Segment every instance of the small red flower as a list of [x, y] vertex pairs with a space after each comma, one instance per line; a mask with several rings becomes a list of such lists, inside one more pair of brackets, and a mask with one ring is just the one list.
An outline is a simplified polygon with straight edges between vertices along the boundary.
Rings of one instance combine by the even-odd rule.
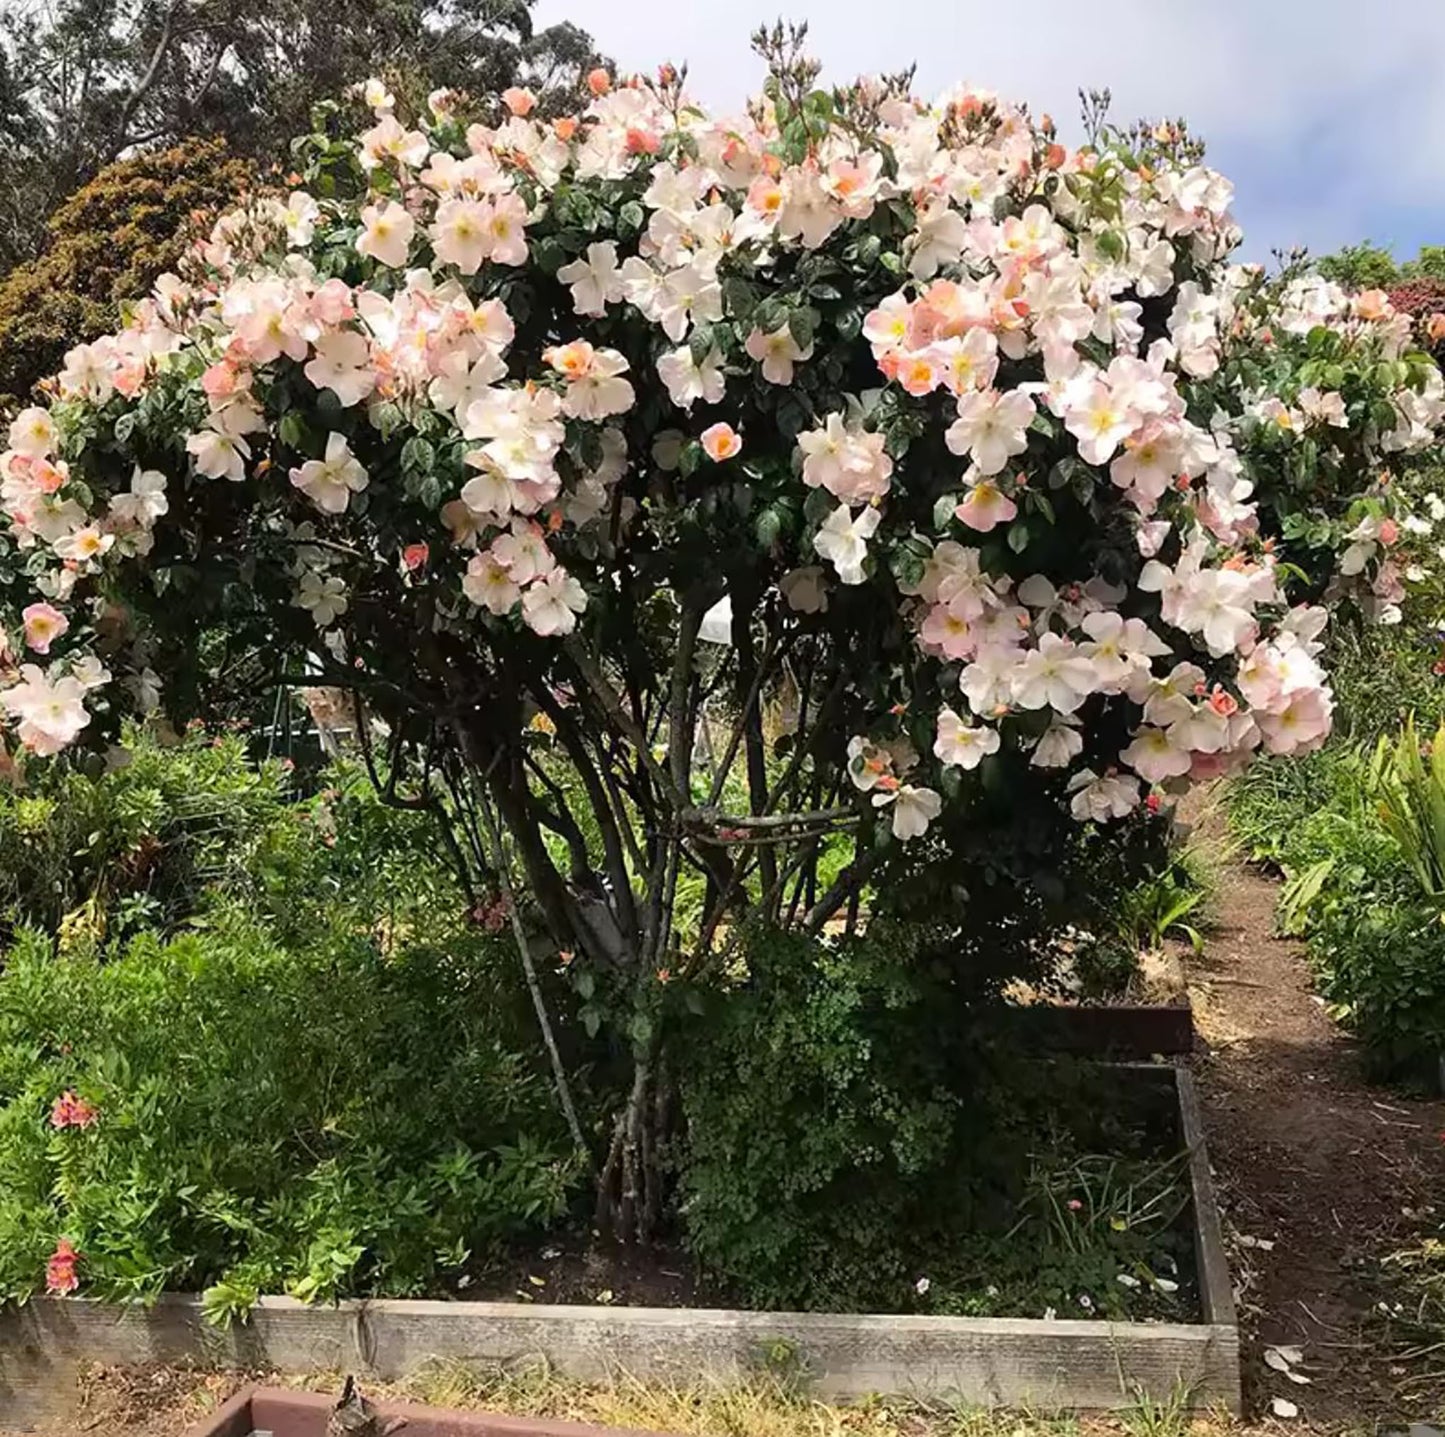
[[66, 1239], [60, 1239], [54, 1252], [47, 1262], [46, 1271], [46, 1292], [57, 1295], [66, 1295], [78, 1289], [79, 1280], [75, 1270], [80, 1255]]
[[1070, 1199], [1067, 1204], [1070, 1211], [1077, 1212], [1082, 1210], [1083, 1204], [1081, 1200], [1077, 1199]]
[[406, 545], [402, 552], [402, 562], [405, 569], [409, 572], [413, 572], [425, 566], [429, 558], [429, 546], [425, 541]]
[[84, 1128], [92, 1125], [98, 1120], [98, 1109], [91, 1103], [80, 1097], [72, 1090], [67, 1090], [54, 1100], [51, 1116], [52, 1126], [58, 1129], [74, 1126]]

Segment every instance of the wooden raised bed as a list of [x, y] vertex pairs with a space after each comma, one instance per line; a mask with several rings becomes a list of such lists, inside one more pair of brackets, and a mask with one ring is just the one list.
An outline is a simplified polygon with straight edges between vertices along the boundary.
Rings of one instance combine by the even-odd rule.
[[[250, 1437], [260, 1431], [272, 1437], [324, 1437], [334, 1400], [328, 1395], [255, 1386], [240, 1393], [212, 1415], [189, 1430], [185, 1437]], [[522, 1418], [401, 1403], [375, 1402], [382, 1429], [401, 1418], [399, 1433], [407, 1437], [644, 1437], [639, 1433], [565, 1421]]]
[[645, 1379], [736, 1379], [767, 1365], [780, 1351], [801, 1368], [820, 1397], [855, 1398], [875, 1393], [945, 1397], [981, 1404], [1108, 1410], [1132, 1404], [1141, 1391], [1162, 1399], [1184, 1388], [1195, 1406], [1240, 1409], [1238, 1328], [1191, 1075], [1183, 1068], [1166, 1068], [1177, 1086], [1183, 1140], [1189, 1147], [1202, 1322], [1185, 1324], [1118, 1323], [1096, 1320], [1000, 1319], [398, 1300], [348, 1301], [334, 1307], [309, 1307], [284, 1297], [263, 1298], [247, 1323], [221, 1332], [204, 1324], [198, 1297], [168, 1294], [150, 1308], [114, 1306], [77, 1299], [40, 1299], [0, 1315], [0, 1424], [15, 1422], [12, 1409], [43, 1402], [82, 1363], [204, 1363], [247, 1370], [344, 1371], [396, 1380], [435, 1358], [487, 1366], [543, 1358], [562, 1375], [596, 1381], [623, 1372]]
[[1007, 1020], [1019, 1036], [1042, 1051], [1073, 1054], [1090, 1058], [1146, 1061], [1156, 1056], [1185, 1057], [1193, 1051], [1195, 1034], [1191, 1006], [1187, 1002], [1175, 1004], [1116, 1004], [1083, 1005], [1036, 1003], [1011, 1009]]

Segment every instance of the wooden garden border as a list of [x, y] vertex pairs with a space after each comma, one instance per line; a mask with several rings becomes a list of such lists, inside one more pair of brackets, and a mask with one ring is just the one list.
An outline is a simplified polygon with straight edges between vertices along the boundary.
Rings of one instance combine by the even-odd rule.
[[1193, 1051], [1195, 1035], [1192, 1010], [1188, 1002], [1173, 1004], [1110, 1004], [1086, 1005], [1038, 1003], [1012, 1009], [1008, 1017], [1014, 1028], [1039, 1050], [1126, 1061], [1147, 1061], [1157, 1056], [1186, 1057]]
[[852, 1398], [878, 1393], [955, 1398], [978, 1404], [1095, 1409], [1126, 1407], [1143, 1391], [1160, 1398], [1185, 1388], [1194, 1406], [1240, 1410], [1239, 1333], [1192, 1079], [1183, 1067], [1157, 1070], [1174, 1074], [1190, 1168], [1203, 1322], [1187, 1324], [1114, 1323], [1094, 1320], [994, 1319], [402, 1300], [348, 1301], [334, 1307], [310, 1307], [286, 1298], [264, 1297], [247, 1323], [222, 1332], [204, 1325], [199, 1297], [169, 1294], [147, 1309], [72, 1299], [38, 1299], [0, 1314], [0, 1423], [14, 1423], [12, 1412], [40, 1410], [57, 1387], [68, 1386], [77, 1364], [199, 1363], [254, 1370], [345, 1370], [395, 1380], [434, 1358], [484, 1365], [543, 1358], [562, 1374], [589, 1380], [624, 1372], [643, 1378], [737, 1377], [781, 1358], [799, 1365], [821, 1397]]

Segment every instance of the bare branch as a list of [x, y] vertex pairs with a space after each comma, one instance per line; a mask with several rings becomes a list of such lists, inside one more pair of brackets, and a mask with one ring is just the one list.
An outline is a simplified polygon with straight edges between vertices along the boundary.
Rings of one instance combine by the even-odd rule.
[[126, 100], [122, 108], [111, 149], [111, 155], [117, 154], [126, 148], [129, 127], [137, 109], [157, 80], [174, 38], [176, 20], [183, 7], [184, 0], [171, 0], [164, 17], [161, 32], [146, 69]]
[[496, 867], [506, 897], [513, 936], [522, 962], [525, 977], [551, 1066], [557, 1095], [576, 1148], [591, 1170], [595, 1171], [595, 1160], [580, 1125], [567, 1076], [541, 989], [534, 960], [511, 879], [508, 859], [499, 826], [485, 797], [479, 795], [478, 806], [487, 835], [496, 856]]

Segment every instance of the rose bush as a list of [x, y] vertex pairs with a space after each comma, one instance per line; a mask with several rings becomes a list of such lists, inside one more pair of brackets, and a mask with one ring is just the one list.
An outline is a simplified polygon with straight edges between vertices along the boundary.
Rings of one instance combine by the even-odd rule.
[[[926, 104], [895, 78], [825, 90], [789, 34], [758, 35], [771, 74], [742, 117], [715, 119], [689, 100], [676, 70], [618, 83], [599, 70], [585, 111], [541, 123], [526, 90], [508, 91], [505, 122], [463, 129], [441, 94], [422, 117], [401, 117], [379, 85], [374, 126], [357, 140], [322, 129], [297, 143], [305, 188], [238, 208], [110, 337], [71, 350], [48, 405], [19, 415], [0, 465], [9, 544], [0, 562], [17, 602], [4, 704], [20, 744], [40, 756], [113, 738], [124, 715], [188, 689], [206, 637], [262, 647], [276, 674], [355, 691], [367, 761], [390, 797], [448, 808], [460, 858], [492, 899], [529, 891], [572, 969], [588, 1025], [614, 1024], [633, 1054], [630, 1096], [601, 1152], [605, 1217], [627, 1232], [657, 1212], [652, 1122], [668, 1004], [724, 964], [747, 920], [822, 927], [941, 816], [963, 824], [984, 792], [1040, 796], [1068, 822], [1117, 819], [1256, 754], [1307, 750], [1330, 730], [1331, 694], [1318, 657], [1327, 599], [1387, 608], [1398, 591], [1396, 479], [1433, 446], [1445, 399], [1440, 373], [1382, 294], [1350, 297], [1324, 279], [1232, 265], [1231, 189], [1177, 125], [1127, 133], [1098, 125], [1076, 150], [1022, 109], [967, 86]], [[674, 923], [680, 874], [706, 886], [698, 920]], [[525, 962], [535, 946], [511, 904]]]

